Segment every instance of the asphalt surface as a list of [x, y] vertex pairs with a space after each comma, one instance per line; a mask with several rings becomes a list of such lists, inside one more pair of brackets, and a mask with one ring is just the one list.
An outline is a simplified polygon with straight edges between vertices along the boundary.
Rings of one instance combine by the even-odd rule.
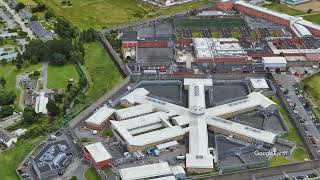
[[276, 75], [275, 78], [281, 82], [282, 86], [289, 90], [288, 95], [288, 99], [290, 99], [293, 103], [297, 104], [296, 105], [295, 109], [297, 110], [297, 114], [302, 118], [306, 120], [306, 122], [302, 124], [300, 124], [301, 127], [302, 125], [307, 133], [311, 133], [314, 138], [315, 138], [317, 146], [320, 147], [320, 133], [307, 111], [304, 107], [301, 101], [297, 95], [296, 94], [294, 84], [295, 84], [299, 81], [292, 75]]

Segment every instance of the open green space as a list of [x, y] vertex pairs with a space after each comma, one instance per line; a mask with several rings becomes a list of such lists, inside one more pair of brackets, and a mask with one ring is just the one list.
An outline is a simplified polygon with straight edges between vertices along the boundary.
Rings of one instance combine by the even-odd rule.
[[96, 170], [92, 167], [91, 167], [86, 170], [84, 175], [86, 180], [99, 180], [101, 179], [99, 175], [97, 174]]
[[242, 18], [233, 17], [227, 18], [206, 18], [192, 17], [190, 18], [182, 18], [175, 21], [175, 24], [177, 28], [185, 28], [198, 29], [205, 28], [220, 29], [226, 27], [234, 28], [235, 27], [240, 27], [244, 25], [245, 24]]
[[17, 0], [18, 4], [19, 2], [25, 4], [25, 5], [29, 5], [34, 6], [38, 4], [34, 1], [32, 0]]
[[202, 6], [209, 3], [214, 0], [205, 0], [183, 4], [167, 8], [161, 8], [149, 5], [138, 0], [72, 0], [70, 6], [61, 4], [61, 1], [57, 0], [34, 0], [38, 2], [46, 4], [49, 8], [58, 15], [62, 16], [71, 22], [76, 26], [81, 29], [86, 29], [90, 27], [94, 28], [98, 30], [104, 27], [108, 27], [116, 25], [156, 16], [174, 13], [175, 12], [194, 8]]
[[297, 145], [302, 145], [302, 142], [298, 134], [298, 133], [290, 120], [288, 114], [286, 110], [282, 105], [280, 101], [280, 100], [275, 97], [270, 97], [271, 100], [277, 104], [277, 107], [284, 121], [289, 129], [287, 134], [286, 134], [284, 138], [290, 140], [290, 141], [294, 141]]
[[303, 80], [304, 88], [307, 92], [308, 95], [312, 97], [312, 102], [314, 103], [312, 106], [312, 107], [314, 111], [316, 116], [317, 116], [318, 120], [320, 119], [320, 106], [319, 108], [320, 102], [320, 73], [317, 73]]
[[290, 15], [300, 15], [304, 14], [304, 12], [290, 7], [284, 4], [277, 3], [273, 3], [269, 5], [265, 5], [264, 7], [269, 9], [283, 13]]
[[56, 88], [62, 88], [66, 89], [68, 82], [68, 81], [72, 79], [75, 85], [79, 80], [79, 74], [76, 68], [73, 64], [67, 64], [62, 66], [57, 66], [49, 65], [47, 70], [48, 76], [48, 81], [47, 86], [49, 89]]
[[309, 156], [308, 153], [305, 149], [301, 147], [297, 147], [294, 151], [293, 150], [292, 157], [296, 160], [300, 161], [309, 160]]
[[316, 14], [308, 15], [303, 16], [304, 19], [310, 21], [314, 23], [320, 24], [320, 13]]
[[121, 81], [122, 79], [121, 75], [111, 59], [101, 45], [97, 42], [85, 44], [85, 58], [84, 56], [85, 62], [84, 67], [86, 71], [88, 78], [89, 85], [89, 89], [87, 93], [87, 98], [92, 101], [97, 99], [102, 96], [105, 92], [109, 90]]
[[4, 152], [0, 153], [0, 162], [1, 160], [0, 167], [0, 175], [1, 179], [5, 179], [10, 180], [19, 179], [18, 175], [17, 175], [15, 170], [19, 164], [23, 161], [27, 154], [30, 153], [34, 146], [41, 142], [44, 138], [45, 137], [40, 136], [35, 138], [34, 138], [27, 141], [23, 141], [19, 142], [18, 143], [15, 147]]
[[41, 68], [42, 64], [30, 65], [25, 65], [19, 70], [13, 65], [9, 63], [8, 64], [2, 65], [0, 65], [0, 77], [4, 77], [5, 78], [7, 83], [6, 82], [5, 88], [6, 90], [15, 92], [17, 96], [15, 103], [15, 105], [18, 105], [20, 93], [20, 90], [16, 89], [16, 79], [17, 75], [34, 71]]
[[287, 164], [293, 163], [293, 161], [288, 159], [284, 156], [273, 156], [270, 161], [269, 163], [270, 167], [279, 166]]

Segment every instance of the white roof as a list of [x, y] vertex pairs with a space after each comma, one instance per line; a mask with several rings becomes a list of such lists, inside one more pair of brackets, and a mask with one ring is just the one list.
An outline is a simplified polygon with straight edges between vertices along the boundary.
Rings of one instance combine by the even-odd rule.
[[277, 134], [267, 131], [265, 131], [248, 126], [238, 123], [233, 122], [231, 121], [216, 117], [212, 117], [207, 119], [208, 125], [213, 126], [217, 128], [223, 129], [223, 130], [235, 133], [235, 134], [239, 134], [254, 139], [271, 144], [274, 144]]
[[222, 117], [229, 114], [233, 114], [238, 112], [242, 112], [246, 110], [250, 110], [250, 109], [258, 107], [267, 108], [270, 106], [275, 104], [275, 103], [260, 93], [258, 92], [252, 92], [245, 98], [240, 100], [225, 104], [213, 107], [206, 110], [206, 114], [211, 116], [215, 116]]
[[185, 170], [184, 169], [181, 165], [177, 165], [175, 166], [170, 166], [171, 170], [174, 175], [185, 174], [186, 174]]
[[106, 106], [104, 106], [102, 107], [87, 119], [85, 121], [86, 123], [90, 123], [94, 124], [99, 125], [102, 123], [112, 115], [115, 111], [115, 109], [109, 108]]
[[97, 142], [97, 143], [92, 144], [85, 146], [85, 147], [90, 154], [94, 160], [95, 162], [99, 162], [111, 159], [112, 157], [111, 155], [103, 145], [101, 142]]
[[175, 176], [164, 176], [166, 177], [155, 178], [151, 180], [176, 180]]
[[23, 129], [19, 128], [20, 129], [17, 129], [12, 133], [17, 136], [22, 136], [20, 135], [26, 134], [24, 133], [28, 130], [27, 129]]
[[122, 180], [131, 180], [146, 179], [159, 176], [172, 175], [172, 172], [167, 162], [164, 162], [160, 163], [146, 165], [133, 167], [121, 169], [119, 171], [120, 175]]
[[244, 1], [240, 0], [241, 1], [236, 1], [235, 4], [241, 5], [249, 8], [254, 9], [261, 12], [275, 16], [288, 20], [290, 20], [291, 16], [290, 16], [286, 14], [274, 11], [271, 10], [260, 6], [248, 3]]
[[160, 150], [175, 146], [179, 145], [178, 144], [178, 142], [176, 141], [171, 141], [157, 145], [156, 146], [157, 149]]
[[265, 64], [287, 64], [287, 62], [285, 58], [283, 57], [262, 57], [262, 62]]
[[138, 88], [134, 90], [127, 95], [122, 98], [121, 99], [121, 100], [125, 100], [131, 103], [132, 104], [136, 103], [135, 98], [137, 96], [144, 96], [150, 93], [147, 90], [143, 88]]
[[299, 37], [309, 36], [313, 36], [312, 35], [308, 29], [306, 27], [302, 25], [297, 23], [293, 23], [292, 26], [293, 29]]
[[44, 92], [41, 92], [39, 96], [36, 97], [35, 112], [40, 113], [47, 114], [47, 110], [46, 106], [48, 102], [48, 97], [46, 97]]
[[256, 89], [268, 89], [269, 87], [268, 83], [266, 82], [265, 78], [250, 78], [250, 82], [253, 88]]
[[192, 113], [199, 114], [201, 114], [205, 112], [206, 106], [205, 99], [205, 95], [204, 86], [212, 86], [212, 80], [210, 79], [184, 79], [184, 85], [189, 89], [188, 93], [189, 97], [188, 103], [189, 101], [189, 109], [190, 109]]
[[141, 105], [134, 106], [127, 108], [116, 110], [116, 113], [117, 117], [121, 120], [130, 118], [145, 114], [153, 112], [153, 107], [145, 104], [141, 104]]
[[[126, 120], [120, 121], [111, 121], [112, 127], [117, 130], [117, 131], [127, 143], [131, 145], [142, 146], [162, 141], [183, 135], [185, 133], [181, 127], [177, 126], [173, 126], [168, 122], [168, 118], [167, 113], [163, 112], [156, 112], [154, 113]], [[136, 134], [141, 134], [139, 135], [133, 136]]]

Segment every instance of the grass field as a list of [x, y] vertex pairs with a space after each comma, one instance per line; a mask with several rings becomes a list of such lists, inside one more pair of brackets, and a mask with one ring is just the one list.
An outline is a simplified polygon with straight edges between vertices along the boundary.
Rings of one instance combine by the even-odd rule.
[[303, 16], [304, 19], [315, 23], [320, 24], [320, 12], [319, 14], [315, 14]]
[[21, 163], [27, 154], [33, 149], [34, 145], [35, 145], [41, 142], [41, 141], [45, 138], [41, 136], [32, 139], [28, 141], [21, 142], [11, 149], [0, 154], [0, 162], [1, 160], [0, 167], [0, 175], [1, 179], [6, 180], [12, 180], [19, 179], [18, 175], [17, 175], [15, 170], [19, 164], [20, 163]]
[[63, 66], [57, 66], [49, 65], [47, 70], [48, 76], [48, 83], [47, 85], [49, 89], [54, 88], [62, 88], [66, 89], [68, 80], [71, 79], [73, 79], [75, 85], [79, 80], [79, 74], [76, 68], [73, 64], [67, 64]]
[[175, 24], [177, 28], [193, 28], [197, 29], [202, 28], [210, 28], [217, 29], [225, 27], [239, 27], [244, 25], [244, 23], [243, 19], [239, 18], [183, 18], [176, 21]]
[[174, 12], [193, 8], [198, 7], [213, 1], [214, 0], [204, 0], [180, 5], [162, 9], [162, 8], [152, 6], [145, 4], [138, 0], [72, 0], [72, 6], [62, 6], [61, 1], [55, 0], [35, 0], [45, 4], [58, 15], [60, 15], [71, 21], [74, 25], [81, 29], [87, 29], [88, 27], [92, 27], [98, 30], [104, 27], [108, 27], [128, 22], [150, 17], [154, 17], [159, 15], [168, 14], [174, 13]]
[[286, 124], [289, 129], [288, 133], [286, 134], [284, 138], [289, 139], [287, 140], [293, 141], [298, 145], [302, 145], [302, 142], [296, 130], [293, 126], [290, 120], [286, 110], [285, 109], [281, 104], [279, 99], [278, 99], [274, 97], [269, 98], [276, 103], [279, 111], [282, 117]]
[[320, 73], [318, 73], [305, 79], [303, 81], [304, 86], [309, 95], [310, 95], [314, 98], [315, 102], [317, 105], [317, 107], [313, 107], [315, 113], [318, 119], [320, 119], [320, 85]]
[[300, 15], [304, 14], [304, 12], [290, 7], [284, 4], [276, 3], [274, 3], [269, 5], [263, 6], [265, 7], [272, 10], [284, 13], [290, 15]]
[[97, 173], [93, 167], [91, 167], [86, 170], [84, 175], [86, 180], [99, 180], [101, 179], [99, 175]]
[[292, 161], [288, 159], [284, 156], [273, 156], [269, 163], [270, 167], [279, 166], [292, 163], [294, 161]]
[[5, 78], [7, 83], [6, 84], [5, 89], [9, 91], [14, 91], [18, 97], [15, 102], [15, 105], [18, 105], [19, 100], [20, 92], [17, 88], [16, 90], [16, 76], [23, 73], [35, 71], [34, 70], [40, 69], [42, 65], [40, 64], [26, 66], [19, 70], [17, 70], [16, 66], [13, 65], [9, 63], [5, 65], [0, 65], [0, 77], [4, 77]]
[[116, 67], [113, 62], [99, 43], [95, 42], [93, 43], [85, 44], [85, 62], [84, 67], [87, 71], [87, 75], [89, 75], [89, 89], [87, 93], [87, 96], [89, 100], [93, 101], [97, 99], [103, 95], [106, 91], [111, 89], [115, 85], [119, 83], [122, 79], [122, 78]]
[[34, 6], [38, 4], [34, 1], [32, 0], [17, 0], [18, 4], [20, 2], [26, 5], [30, 5]]
[[292, 155], [294, 159], [300, 161], [309, 160], [309, 155], [307, 151], [303, 148], [299, 147], [298, 147], [293, 151]]

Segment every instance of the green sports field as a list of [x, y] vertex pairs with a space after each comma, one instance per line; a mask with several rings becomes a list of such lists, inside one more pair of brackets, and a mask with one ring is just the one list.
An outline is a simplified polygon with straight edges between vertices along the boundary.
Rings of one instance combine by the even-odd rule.
[[304, 12], [290, 7], [284, 4], [276, 3], [272, 3], [272, 4], [264, 6], [266, 8], [276, 11], [290, 15], [300, 15], [304, 14]]
[[190, 9], [204, 5], [214, 1], [215, 0], [203, 0], [184, 4], [167, 8], [161, 8], [153, 6], [143, 3], [139, 0], [71, 0], [72, 6], [62, 6], [60, 0], [34, 0], [38, 2], [46, 4], [55, 13], [64, 17], [70, 21], [76, 26], [81, 29], [86, 29], [92, 27], [96, 29], [100, 29], [104, 27], [108, 27], [129, 22], [135, 21], [141, 19], [158, 16], [159, 15], [168, 14], [179, 11], [184, 10]]
[[185, 18], [177, 19], [175, 22], [176, 27], [179, 28], [185, 28], [198, 29], [205, 28], [216, 29], [220, 29], [226, 27], [232, 28], [235, 27], [240, 27], [244, 25], [245, 24], [242, 18], [235, 18], [237, 17], [231, 18], [199, 18], [194, 17], [190, 18]]

